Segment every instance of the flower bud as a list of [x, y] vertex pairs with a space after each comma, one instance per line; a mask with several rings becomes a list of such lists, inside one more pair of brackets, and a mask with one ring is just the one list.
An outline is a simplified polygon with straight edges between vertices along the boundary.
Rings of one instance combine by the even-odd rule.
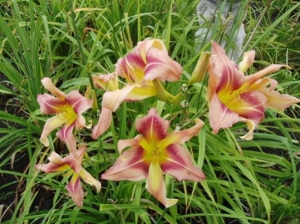
[[199, 58], [195, 68], [191, 76], [191, 80], [189, 81], [189, 85], [194, 84], [192, 83], [198, 82], [203, 80], [208, 68], [209, 61], [210, 57], [210, 53], [208, 52], [202, 52]]
[[156, 79], [152, 81], [156, 89], [158, 95], [160, 99], [166, 102], [174, 104], [179, 102], [180, 96], [181, 98], [181, 93], [180, 93], [175, 96], [174, 96], [165, 90], [160, 80]]

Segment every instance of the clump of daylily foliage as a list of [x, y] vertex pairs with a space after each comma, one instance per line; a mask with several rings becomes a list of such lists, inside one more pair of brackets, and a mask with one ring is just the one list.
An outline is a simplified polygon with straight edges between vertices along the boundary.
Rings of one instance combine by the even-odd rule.
[[[83, 160], [88, 148], [78, 136], [80, 129], [93, 127], [91, 137], [96, 139], [103, 135], [110, 127], [114, 113], [125, 100], [132, 103], [156, 96], [167, 103], [176, 104], [182, 96], [181, 93], [170, 94], [163, 86], [164, 81], [173, 82], [180, 80], [183, 69], [180, 64], [170, 57], [163, 41], [156, 39], [140, 41], [135, 48], [124, 57], [119, 59], [115, 67], [115, 71], [108, 74], [92, 76], [93, 86], [103, 89], [105, 93], [101, 96], [97, 96], [89, 87], [83, 97], [76, 89], [66, 94], [55, 87], [50, 78], [42, 78], [42, 85], [53, 95], [43, 94], [38, 96], [41, 113], [54, 115], [45, 124], [40, 140], [45, 146], [49, 146], [48, 135], [59, 127], [62, 128], [55, 134], [68, 148], [69, 154], [64, 157], [53, 151], [48, 158], [49, 163], [36, 165], [36, 168], [47, 173], [64, 171], [70, 177], [70, 181], [66, 188], [70, 196], [78, 207], [83, 206], [84, 194], [81, 180], [95, 187], [98, 193], [101, 189], [101, 183], [84, 169]], [[243, 59], [238, 65], [227, 56], [224, 49], [215, 42], [212, 42], [211, 54], [202, 55], [188, 83], [190, 85], [196, 82], [202, 82], [204, 76], [207, 72], [209, 77], [207, 89], [208, 111], [209, 123], [214, 134], [218, 134], [220, 129], [232, 127], [236, 122], [245, 122], [249, 130], [241, 138], [247, 140], [254, 139], [254, 131], [264, 117], [266, 108], [282, 110], [295, 103], [300, 102], [300, 100], [290, 95], [282, 94], [275, 90], [277, 84], [276, 80], [265, 76], [278, 70], [286, 65], [273, 64], [251, 75], [244, 75], [245, 71], [254, 63], [255, 51], [246, 52]], [[138, 181], [146, 179], [146, 190], [166, 207], [174, 205], [178, 200], [167, 198], [164, 174], [172, 176], [179, 180], [205, 181], [205, 174], [200, 168], [196, 166], [192, 156], [183, 144], [199, 133], [205, 123], [196, 117], [194, 126], [183, 130], [170, 130], [170, 121], [162, 118], [155, 108], [149, 108], [148, 114], [135, 120], [135, 130], [139, 133], [134, 139], [121, 139], [118, 143], [119, 156], [112, 167], [101, 175], [101, 179], [116, 181], [128, 180], [133, 181]], [[99, 118], [97, 123], [89, 125], [81, 114], [101, 104]]]

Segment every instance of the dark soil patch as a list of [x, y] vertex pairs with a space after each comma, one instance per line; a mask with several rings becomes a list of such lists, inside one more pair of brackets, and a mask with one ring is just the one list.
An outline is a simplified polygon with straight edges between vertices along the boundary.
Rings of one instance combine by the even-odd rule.
[[[26, 185], [26, 180], [18, 174], [27, 174], [29, 164], [30, 163], [27, 151], [23, 151], [16, 153], [15, 150], [16, 148], [12, 147], [8, 150], [5, 148], [0, 148], [0, 223], [7, 221], [11, 219], [14, 213], [15, 209], [18, 204], [22, 194], [24, 192]], [[53, 193], [50, 192], [39, 186], [35, 186], [34, 192], [38, 192], [36, 197], [30, 209], [31, 212], [39, 210], [47, 210], [52, 207], [52, 203]], [[0, 110], [16, 115], [24, 116], [17, 107], [11, 106], [17, 104], [11, 103], [14, 99], [10, 95], [1, 93], [0, 98]], [[8, 121], [1, 117], [0, 122], [0, 129], [8, 129], [11, 127], [18, 128], [18, 125], [10, 121]], [[13, 89], [13, 87], [9, 85], [4, 75], [0, 73], [0, 83], [5, 86], [9, 88]], [[0, 132], [0, 143], [2, 138], [6, 135]], [[20, 212], [23, 210], [21, 208]]]

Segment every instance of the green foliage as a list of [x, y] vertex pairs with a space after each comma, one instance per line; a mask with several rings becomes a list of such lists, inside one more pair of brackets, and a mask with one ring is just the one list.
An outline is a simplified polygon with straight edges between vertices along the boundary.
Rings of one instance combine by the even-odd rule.
[[[105, 0], [68, 1], [64, 0], [8, 1], [0, 0], [0, 76], [5, 78], [0, 83], [0, 174], [6, 182], [0, 185], [0, 221], [5, 219], [4, 223], [206, 223], [295, 223], [299, 221], [300, 199], [299, 163], [300, 111], [299, 105], [292, 106], [286, 113], [268, 110], [252, 141], [244, 141], [237, 138], [246, 126], [239, 123], [229, 130], [222, 130], [218, 135], [212, 134], [208, 124], [206, 92], [207, 79], [188, 88], [186, 86], [200, 53], [195, 52], [194, 34], [199, 28], [195, 11], [198, 0], [155, 0], [151, 1]], [[66, 152], [65, 148], [54, 135], [50, 136], [50, 147], [44, 147], [38, 140], [47, 117], [41, 115], [36, 97], [44, 91], [41, 84], [42, 77], [50, 77], [64, 93], [78, 88], [83, 94], [90, 81], [91, 74], [104, 74], [114, 71], [114, 64], [144, 38], [159, 38], [164, 40], [172, 58], [184, 67], [182, 78], [178, 83], [166, 83], [165, 87], [172, 94], [183, 92], [181, 100], [188, 101], [189, 107], [169, 105], [153, 97], [140, 102], [124, 102], [114, 115], [114, 121], [109, 131], [96, 141], [89, 139], [90, 131], [83, 133], [81, 137], [87, 140], [89, 157], [83, 166], [96, 178], [110, 167], [118, 156], [117, 145], [119, 139], [128, 139], [136, 136], [134, 122], [152, 107], [158, 108], [163, 117], [171, 121], [171, 128], [190, 126], [193, 119], [199, 117], [207, 124], [200, 134], [185, 145], [192, 154], [198, 166], [202, 168], [207, 177], [205, 181], [197, 183], [189, 181], [178, 182], [174, 178], [166, 177], [168, 197], [180, 199], [177, 204], [167, 209], [162, 207], [145, 189], [145, 181], [135, 182], [124, 181], [118, 182], [100, 180], [103, 186], [98, 195], [92, 187], [85, 185], [84, 189], [86, 193], [83, 208], [77, 209], [64, 188], [68, 181], [66, 177], [39, 173], [35, 169], [35, 164], [47, 162], [47, 158], [51, 151]], [[257, 55], [254, 71], [273, 63], [291, 65], [291, 71], [280, 71], [275, 75], [281, 91], [300, 98], [299, 41], [299, 12], [300, 4], [296, 1], [243, 1], [243, 9], [234, 20], [232, 36], [241, 20], [245, 19], [246, 37], [243, 51], [254, 49]], [[224, 25], [219, 21], [219, 26], [210, 26], [217, 41], [226, 38], [230, 47], [232, 37], [224, 35]], [[210, 40], [200, 49], [210, 51]], [[90, 112], [90, 116], [96, 119], [96, 112]]]

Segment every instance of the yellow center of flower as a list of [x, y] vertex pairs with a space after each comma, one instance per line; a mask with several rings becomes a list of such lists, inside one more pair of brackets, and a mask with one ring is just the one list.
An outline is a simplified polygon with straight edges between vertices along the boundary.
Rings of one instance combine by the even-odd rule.
[[240, 98], [240, 91], [238, 90], [236, 90], [232, 92], [223, 91], [218, 93], [218, 96], [221, 102], [228, 108], [232, 111], [237, 112], [242, 102]]
[[130, 62], [126, 61], [127, 71], [128, 72], [127, 74], [124, 70], [123, 73], [123, 77], [125, 78], [129, 85], [140, 84], [141, 84], [145, 75], [145, 73], [144, 68], [140, 67], [139, 67], [135, 64], [131, 64]]
[[166, 161], [167, 155], [165, 148], [157, 147], [158, 143], [152, 142], [149, 144], [145, 138], [143, 138], [140, 143], [140, 145], [144, 150], [144, 158], [145, 162], [150, 163], [148, 164], [155, 162], [160, 163], [164, 163], [162, 162]]
[[57, 114], [58, 118], [63, 121], [68, 125], [72, 124], [77, 118], [77, 115], [73, 108], [68, 104], [67, 104], [62, 107], [64, 108], [61, 108], [60, 113]]

